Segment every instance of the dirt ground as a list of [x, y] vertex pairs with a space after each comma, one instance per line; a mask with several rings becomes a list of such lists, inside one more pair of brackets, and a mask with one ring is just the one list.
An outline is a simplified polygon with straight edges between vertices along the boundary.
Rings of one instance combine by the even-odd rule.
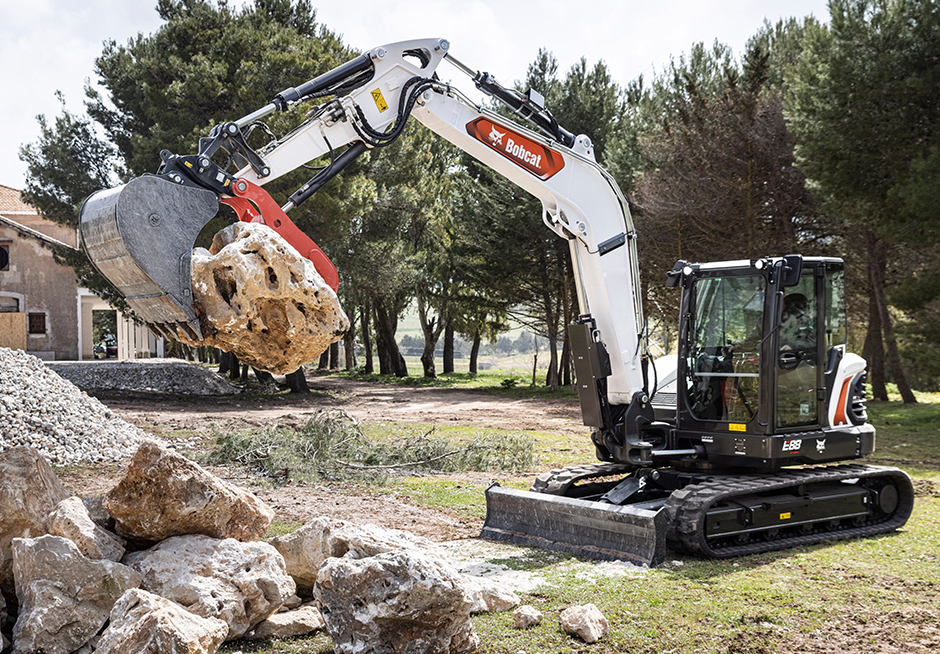
[[[542, 430], [566, 434], [588, 434], [581, 423], [579, 407], [575, 399], [510, 399], [473, 390], [399, 386], [323, 377], [312, 379], [310, 396], [257, 399], [239, 396], [198, 398], [173, 397], [150, 394], [98, 394], [99, 399], [124, 420], [166, 439], [175, 447], [206, 447], [208, 442], [202, 435], [211, 424], [234, 429], [269, 424], [275, 420], [301, 422], [321, 408], [341, 408], [363, 423], [395, 422], [436, 425], [459, 424], [506, 429]], [[266, 486], [243, 471], [229, 468], [210, 468], [212, 472], [240, 486], [248, 487], [275, 510], [277, 522], [299, 524], [322, 514], [359, 523], [371, 522], [386, 527], [405, 529], [437, 541], [478, 536], [483, 521], [409, 503], [391, 493], [359, 487], [304, 485]], [[97, 466], [93, 469], [81, 469], [63, 474], [63, 483], [73, 492], [84, 497], [104, 494], [123, 477], [123, 466]], [[448, 479], [485, 488], [491, 477], [484, 473], [467, 473]]]
[[337, 378], [317, 377], [310, 382], [312, 393], [306, 397], [277, 397], [261, 400], [237, 396], [202, 398], [169, 398], [156, 395], [121, 395], [99, 396], [102, 401], [124, 419], [146, 429], [161, 431], [198, 430], [213, 422], [236, 427], [240, 425], [257, 426], [288, 416], [303, 418], [323, 408], [340, 408], [364, 423], [395, 422], [443, 425], [456, 423], [506, 429], [539, 430], [565, 434], [586, 434], [577, 400], [571, 398], [549, 399], [510, 399], [480, 391], [427, 387], [415, 387], [373, 383]]

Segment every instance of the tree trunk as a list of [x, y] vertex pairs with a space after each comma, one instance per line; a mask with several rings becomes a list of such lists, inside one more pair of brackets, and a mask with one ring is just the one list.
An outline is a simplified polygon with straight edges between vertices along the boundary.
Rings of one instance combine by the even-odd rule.
[[240, 379], [240, 363], [237, 356], [233, 353], [230, 353], [231, 360], [229, 372], [229, 376], [232, 381]]
[[429, 319], [427, 313], [428, 308], [425, 300], [423, 287], [419, 283], [416, 288], [416, 299], [419, 321], [424, 338], [424, 345], [421, 360], [423, 368], [423, 374], [425, 378], [437, 378], [434, 355], [437, 343], [443, 330], [442, 322], [445, 318], [441, 315]]
[[355, 353], [355, 334], [356, 330], [355, 325], [355, 312], [352, 312], [353, 320], [350, 320], [350, 327], [343, 338], [344, 350], [344, 366], [347, 371], [354, 369], [357, 365]]
[[443, 374], [454, 373], [454, 330], [449, 321], [445, 328], [444, 335], [443, 358]]
[[563, 345], [562, 353], [559, 365], [559, 370], [562, 386], [570, 386], [572, 382], [571, 367], [571, 354], [569, 340], [567, 336], [567, 327], [565, 330], [565, 337]]
[[231, 367], [232, 357], [231, 353], [227, 352], [221, 352], [219, 359], [219, 365], [218, 374], [223, 375], [228, 373]]
[[247, 383], [248, 379], [248, 374], [249, 366], [243, 362], [241, 365], [240, 382]]
[[482, 339], [481, 330], [479, 328], [474, 331], [469, 363], [469, 373], [475, 376], [478, 372], [478, 358]]
[[291, 393], [294, 394], [305, 394], [309, 393], [309, 387], [307, 383], [303, 366], [300, 366], [295, 372], [288, 374], [285, 378]]
[[320, 356], [317, 367], [318, 370], [327, 370], [329, 363], [329, 348], [327, 348]]
[[907, 381], [902, 367], [885, 295], [885, 286], [887, 255], [887, 246], [881, 239], [869, 233], [870, 244], [869, 249], [870, 273], [872, 277], [872, 297], [877, 305], [883, 334], [888, 356], [888, 365], [894, 380], [905, 404], [916, 403], [916, 399]]
[[888, 397], [885, 383], [884, 350], [880, 316], [877, 305], [870, 293], [869, 296], [869, 322], [862, 353], [867, 362], [868, 381], [871, 387], [874, 401], [887, 401]]
[[534, 388], [536, 386], [537, 370], [538, 353], [539, 354], [537, 343], [536, 344], [534, 351], [533, 361], [532, 376], [531, 386]]
[[252, 368], [253, 371], [258, 382], [263, 385], [268, 385], [277, 386], [276, 380], [272, 374], [266, 371], [263, 371], [256, 368]]
[[338, 341], [333, 343], [332, 343], [328, 349], [329, 355], [329, 369], [333, 370], [337, 370], [339, 367], [339, 345]]
[[393, 374], [399, 377], [404, 377], [408, 376], [407, 366], [395, 340], [395, 333], [397, 325], [397, 317], [390, 314], [380, 302], [376, 302], [374, 308], [376, 335], [376, 340], [379, 347], [379, 355], [381, 367], [388, 369], [382, 370], [383, 374]]
[[364, 372], [367, 374], [374, 374], [373, 353], [372, 343], [369, 325], [369, 317], [371, 312], [370, 303], [366, 300], [360, 309], [360, 319], [364, 352], [365, 363]]
[[555, 309], [555, 303], [550, 290], [550, 281], [547, 272], [543, 265], [542, 274], [542, 306], [545, 320], [550, 359], [546, 375], [546, 385], [553, 391], [557, 391], [559, 387], [558, 373], [557, 332], [558, 313]]

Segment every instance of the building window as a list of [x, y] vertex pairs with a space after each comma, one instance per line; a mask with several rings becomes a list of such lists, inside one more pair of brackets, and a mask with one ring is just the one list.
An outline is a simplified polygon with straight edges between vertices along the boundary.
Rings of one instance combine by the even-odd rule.
[[9, 271], [9, 244], [0, 244], [0, 271]]
[[0, 313], [15, 313], [19, 312], [19, 301], [16, 297], [0, 296]]
[[46, 313], [28, 313], [28, 334], [46, 334]]

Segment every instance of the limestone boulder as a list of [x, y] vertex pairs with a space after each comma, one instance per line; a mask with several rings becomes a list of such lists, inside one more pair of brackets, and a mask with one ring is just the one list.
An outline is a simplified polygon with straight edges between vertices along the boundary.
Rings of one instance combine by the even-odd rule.
[[461, 582], [471, 603], [471, 614], [490, 612], [500, 612], [509, 610], [519, 605], [522, 601], [517, 594], [502, 584], [489, 578], [473, 576], [463, 574], [461, 578]]
[[340, 654], [388, 654], [406, 651], [413, 654], [430, 653], [466, 652], [474, 649], [478, 642], [470, 621], [471, 602], [467, 597], [458, 574], [449, 566], [414, 552], [400, 550], [360, 559], [346, 557], [330, 559], [321, 567], [315, 588], [315, 594], [336, 652]]
[[107, 512], [104, 508], [103, 503], [104, 498], [100, 496], [84, 498], [82, 502], [90, 517], [97, 525], [106, 530], [113, 533], [115, 530], [115, 521]]
[[294, 372], [300, 365], [316, 360], [331, 343], [338, 341], [348, 329], [349, 323], [333, 290], [325, 283], [312, 262], [269, 227], [262, 224], [238, 222], [217, 233], [209, 250], [195, 249], [192, 256], [192, 282], [194, 302], [204, 339], [200, 344], [179, 336], [192, 345], [210, 345], [236, 354], [241, 361], [257, 368], [278, 374]]
[[8, 648], [10, 644], [7, 640], [3, 634], [0, 634], [0, 653], [5, 652], [7, 648]]
[[228, 632], [228, 625], [222, 620], [197, 616], [171, 601], [139, 589], [134, 589], [125, 593], [112, 608], [109, 625], [102, 635], [94, 651], [98, 654], [126, 654], [131, 652], [181, 654], [215, 654]]
[[48, 534], [70, 539], [87, 558], [99, 560], [104, 559], [118, 562], [123, 557], [125, 541], [119, 537], [105, 530], [94, 522], [79, 497], [72, 496], [60, 502], [48, 517]]
[[362, 558], [399, 550], [413, 551], [444, 561], [446, 554], [430, 540], [401, 530], [382, 528], [372, 524], [358, 525], [327, 517], [320, 517], [309, 522], [294, 532], [274, 538], [269, 541], [283, 556], [289, 573], [296, 581], [299, 596], [310, 597], [320, 568], [328, 559], [335, 557]]
[[126, 555], [125, 562], [142, 576], [141, 588], [177, 603], [196, 615], [222, 619], [228, 626], [227, 641], [238, 638], [277, 611], [295, 592], [295, 584], [286, 571], [283, 558], [273, 546], [263, 542], [242, 542], [232, 539], [221, 540], [200, 535], [172, 537], [147, 550]]
[[104, 497], [103, 508], [115, 519], [117, 532], [124, 537], [156, 542], [178, 535], [201, 534], [221, 539], [232, 538], [245, 541], [261, 539], [275, 514], [265, 503], [249, 492], [220, 479], [184, 457], [149, 440], [141, 444], [120, 483]]
[[325, 624], [321, 613], [314, 603], [309, 603], [296, 609], [282, 612], [275, 613], [257, 625], [253, 632], [249, 635], [249, 639], [256, 640], [274, 638], [284, 638], [300, 636], [310, 634], [324, 628]]
[[59, 502], [70, 496], [44, 458], [31, 448], [22, 446], [0, 452], [0, 591], [4, 591], [12, 598], [14, 590], [12, 567], [12, 539], [17, 538], [27, 538], [45, 535], [46, 518]]
[[46, 654], [69, 654], [79, 649], [95, 636], [104, 625], [115, 602], [128, 590], [140, 585], [141, 575], [120, 563], [106, 560], [94, 561], [84, 556], [70, 539], [46, 535], [33, 539], [14, 539], [12, 544], [13, 556], [13, 570], [19, 607], [19, 614], [13, 630], [13, 640], [17, 652], [29, 653], [42, 651]]
[[560, 623], [566, 633], [580, 637], [583, 641], [590, 644], [596, 642], [610, 631], [608, 622], [602, 613], [593, 603], [589, 604], [571, 607], [562, 611], [560, 615]]
[[523, 629], [540, 624], [543, 618], [543, 614], [531, 605], [524, 605], [517, 607], [513, 613], [514, 627], [518, 629]]

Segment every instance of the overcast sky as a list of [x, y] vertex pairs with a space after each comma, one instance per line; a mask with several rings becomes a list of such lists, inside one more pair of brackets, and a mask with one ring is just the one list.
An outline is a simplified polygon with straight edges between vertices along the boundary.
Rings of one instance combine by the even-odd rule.
[[[522, 77], [541, 46], [553, 51], [563, 72], [584, 55], [591, 64], [603, 58], [621, 86], [640, 75], [648, 76], [699, 41], [711, 44], [716, 39], [733, 47], [737, 54], [764, 21], [811, 14], [827, 22], [826, 0], [619, 0], [314, 0], [320, 22], [343, 36], [346, 43], [360, 49], [412, 38], [442, 37], [451, 41], [451, 54], [474, 69], [489, 71], [506, 85]], [[51, 120], [61, 111], [54, 92], [63, 91], [69, 111], [81, 113], [85, 80], [92, 77], [94, 60], [106, 39], [124, 43], [139, 33], [149, 34], [158, 28], [161, 22], [155, 10], [156, 0], [0, 0], [0, 144], [0, 184], [22, 189], [25, 178], [25, 165], [18, 158], [19, 147], [38, 138], [37, 114], [44, 114]], [[441, 70], [465, 91], [473, 90], [467, 78]], [[213, 120], [232, 119], [236, 116], [212, 116]], [[154, 168], [160, 162], [154, 151]]]

